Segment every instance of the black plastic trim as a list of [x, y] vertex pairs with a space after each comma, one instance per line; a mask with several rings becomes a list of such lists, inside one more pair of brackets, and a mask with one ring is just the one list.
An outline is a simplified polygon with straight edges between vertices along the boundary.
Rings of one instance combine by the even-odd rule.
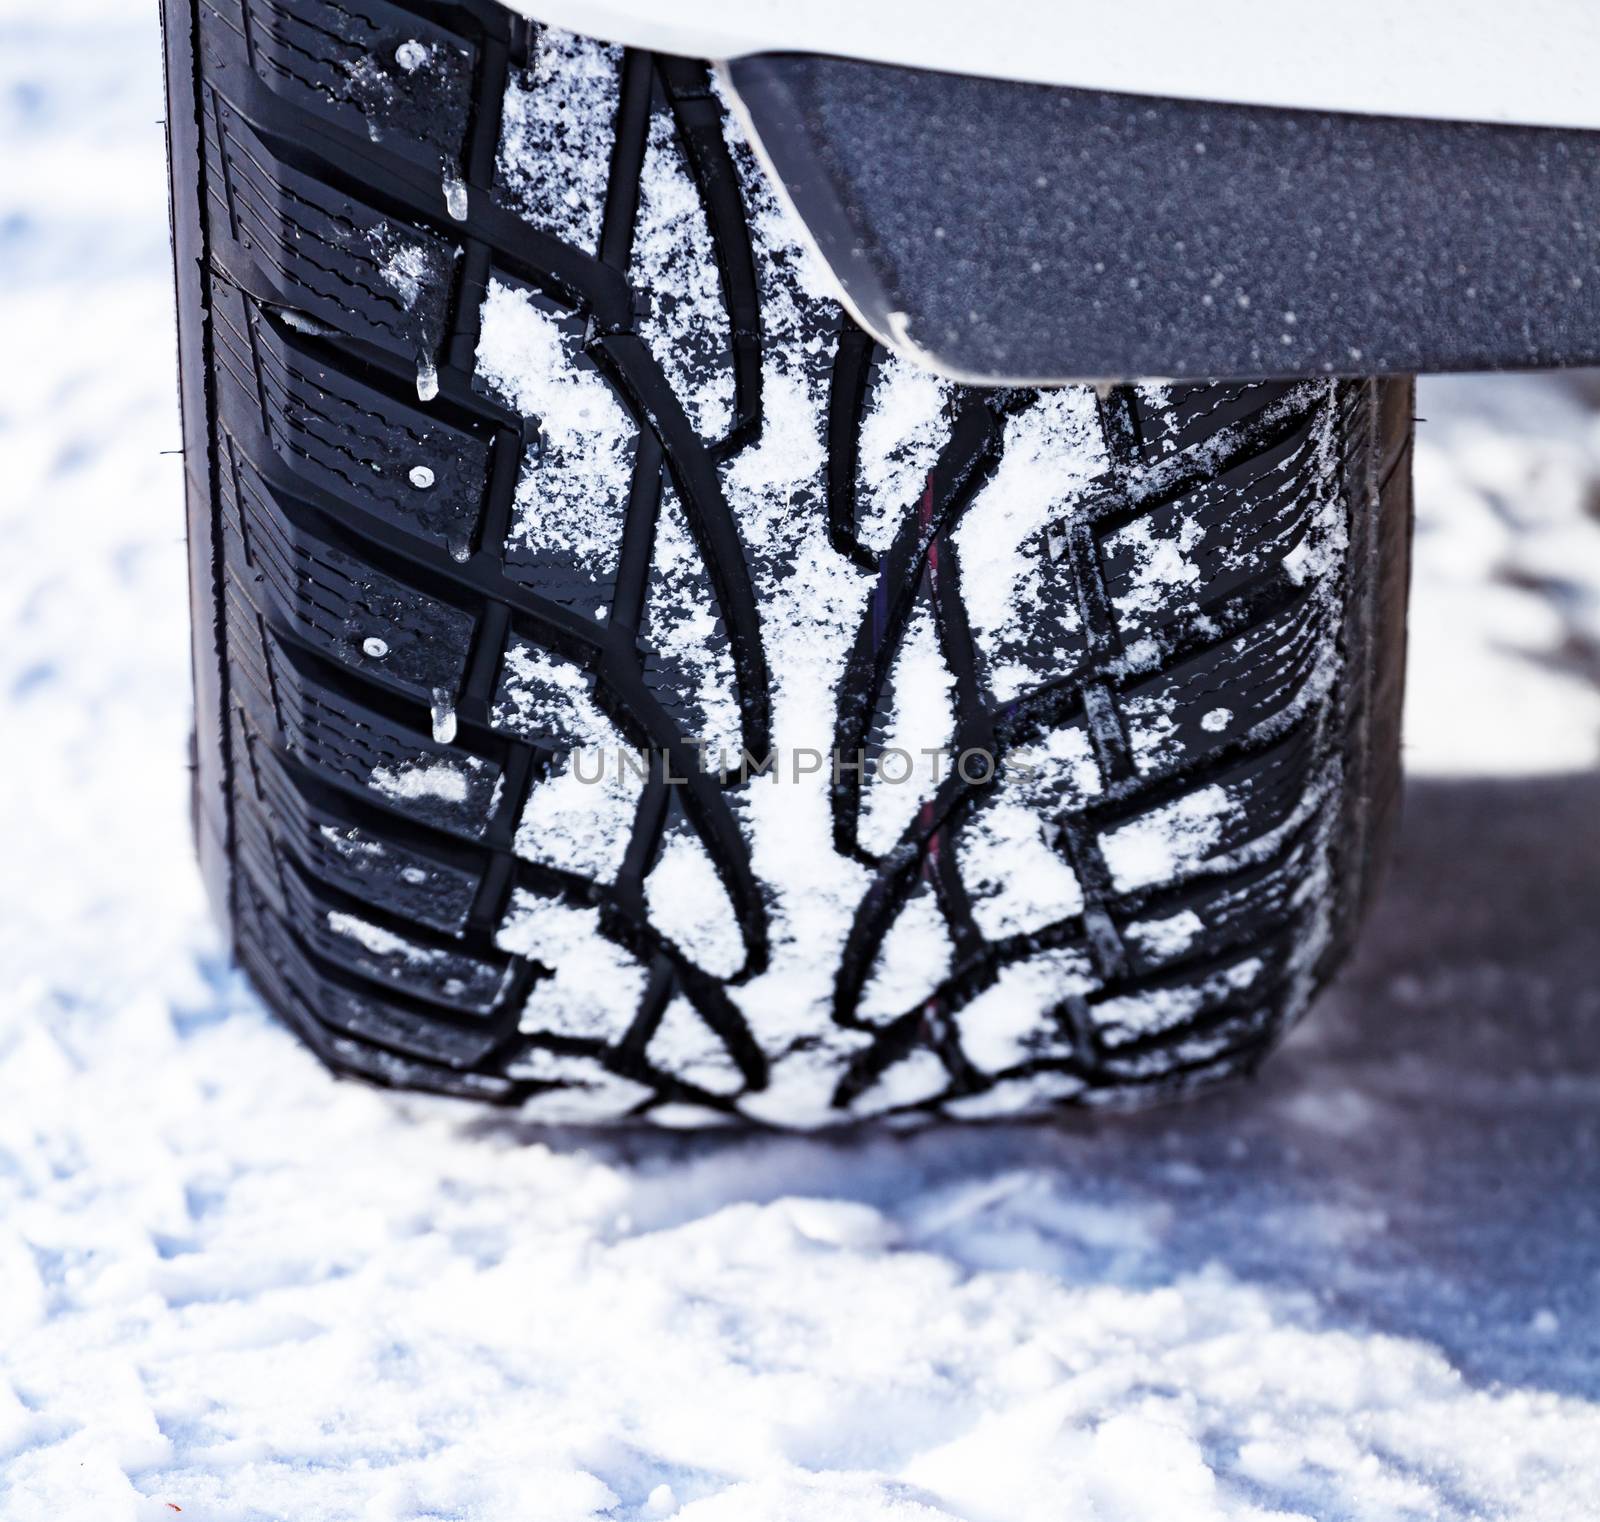
[[769, 54], [732, 61], [726, 72], [765, 153], [856, 313], [875, 335], [960, 380], [1034, 383], [1150, 377], [1208, 379], [1548, 367], [1600, 363], [1600, 132], [1371, 117], [1141, 97], [991, 80], [811, 55]]

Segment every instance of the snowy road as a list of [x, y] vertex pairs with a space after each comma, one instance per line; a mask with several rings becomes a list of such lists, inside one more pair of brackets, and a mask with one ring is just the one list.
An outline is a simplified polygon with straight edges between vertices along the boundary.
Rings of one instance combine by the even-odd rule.
[[108, 0], [66, 0], [0, 21], [0, 328], [9, 344], [0, 396], [0, 1302], [0, 1516], [20, 1522], [206, 1522], [680, 1518], [684, 1522], [1208, 1522], [1212, 1519], [1592, 1519], [1600, 1510], [1600, 384], [1591, 378], [1437, 382], [1424, 388], [1408, 810], [1399, 858], [1356, 967], [1254, 1086], [1188, 1108], [1130, 1120], [829, 1140], [550, 1135], [443, 1102], [396, 1099], [329, 1080], [222, 966], [190, 860], [186, 816], [186, 615], [165, 235], [154, 20]]

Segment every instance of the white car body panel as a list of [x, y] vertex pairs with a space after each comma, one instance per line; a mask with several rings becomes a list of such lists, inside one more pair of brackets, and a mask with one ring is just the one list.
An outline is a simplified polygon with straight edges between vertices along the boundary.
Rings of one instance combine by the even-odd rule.
[[552, 25], [615, 42], [718, 61], [764, 52], [807, 52], [1018, 81], [1182, 99], [1455, 121], [1600, 129], [1600, 0], [1321, 0], [1299, 6], [1278, 0], [1143, 0], [1137, 9], [1059, 0], [990, 0], [980, 5], [939, 0], [508, 0], [513, 9]]

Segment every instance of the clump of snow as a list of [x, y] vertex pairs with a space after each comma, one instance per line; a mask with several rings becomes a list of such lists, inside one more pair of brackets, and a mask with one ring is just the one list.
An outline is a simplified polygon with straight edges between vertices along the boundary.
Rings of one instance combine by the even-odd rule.
[[1200, 580], [1200, 569], [1189, 556], [1202, 540], [1203, 528], [1195, 514], [1179, 514], [1172, 535], [1157, 534], [1148, 518], [1137, 518], [1110, 534], [1105, 542], [1107, 552], [1127, 554], [1130, 561], [1129, 587], [1112, 598], [1115, 608], [1125, 618], [1160, 612], [1170, 607], [1184, 590], [1196, 587]]
[[1179, 702], [1172, 692], [1158, 687], [1154, 690], [1134, 693], [1122, 698], [1121, 715], [1130, 750], [1138, 770], [1147, 775], [1181, 757], [1182, 748], [1177, 739], [1178, 725], [1175, 716]]
[[1101, 836], [1100, 846], [1117, 888], [1125, 892], [1152, 884], [1180, 879], [1205, 860], [1221, 839], [1224, 824], [1233, 806], [1225, 788], [1212, 784], [1158, 807]]
[[645, 1050], [646, 1058], [665, 1072], [669, 1072], [712, 1094], [725, 1095], [735, 1093], [744, 1087], [744, 1079], [719, 1037], [705, 1023], [687, 999], [679, 997], [670, 1001]]
[[1019, 786], [1024, 785], [1036, 806], [1055, 814], [1101, 793], [1099, 770], [1087, 730], [1080, 724], [1071, 724], [1049, 731], [1042, 739], [1019, 747], [1001, 759], [1003, 781], [1015, 778]]
[[949, 1088], [949, 1073], [936, 1053], [926, 1046], [917, 1045], [911, 1048], [888, 1068], [871, 1088], [853, 1103], [852, 1110], [858, 1117], [869, 1117], [893, 1108], [925, 1103]]
[[712, 859], [697, 835], [685, 828], [669, 833], [657, 862], [643, 881], [650, 922], [706, 971], [725, 978], [736, 973], [744, 959], [744, 948], [738, 921]]
[[625, 858], [642, 783], [636, 774], [609, 761], [599, 781], [591, 783], [567, 760], [531, 787], [515, 834], [514, 849], [524, 859], [606, 882], [611, 881]]
[[497, 195], [542, 231], [590, 253], [597, 251], [604, 207], [619, 84], [621, 49], [548, 26], [540, 29], [532, 69], [514, 72], [504, 96], [497, 162]]
[[319, 826], [319, 836], [340, 856], [348, 860], [369, 859], [378, 859], [388, 855], [385, 847], [379, 842], [370, 838], [357, 828], [339, 829], [333, 826]]
[[338, 329], [307, 314], [288, 307], [268, 308], [292, 330], [310, 335], [323, 337], [338, 336]]
[[859, 839], [868, 850], [884, 854], [895, 845], [925, 800], [937, 792], [941, 769], [947, 771], [951, 762], [925, 754], [926, 749], [948, 749], [955, 734], [954, 679], [940, 649], [933, 616], [927, 606], [919, 603], [908, 621], [890, 669], [888, 684], [889, 712], [882, 736], [882, 750], [892, 753], [862, 781]]
[[407, 763], [397, 767], [375, 767], [369, 775], [369, 786], [386, 796], [398, 800], [433, 798], [449, 803], [466, 803], [469, 793], [468, 773], [474, 760], [480, 768], [484, 764], [476, 758], [460, 757]]
[[[1171, 400], [1172, 387], [1166, 383], [1152, 382], [1142, 382], [1135, 385], [1135, 392], [1146, 408], [1152, 411], [1158, 411], [1169, 405]], [[1169, 450], [1173, 447], [1169, 441], [1165, 447]]]
[[408, 39], [400, 44], [395, 51], [395, 60], [406, 74], [415, 73], [429, 62], [433, 55], [433, 48], [414, 39]]
[[621, 528], [630, 485], [636, 429], [608, 384], [594, 368], [580, 363], [579, 341], [528, 291], [493, 278], [485, 296], [477, 355], [477, 372], [518, 412], [538, 422], [540, 435], [525, 457], [517, 494], [517, 516], [508, 540], [588, 566], [596, 577], [610, 573], [619, 552]]
[[418, 946], [409, 940], [359, 917], [342, 911], [328, 911], [326, 918], [329, 928], [335, 933], [355, 941], [365, 949], [377, 955], [399, 956], [408, 962], [424, 964], [442, 959], [443, 953]]
[[379, 269], [380, 276], [395, 293], [407, 311], [414, 307], [422, 291], [423, 284], [432, 274], [431, 264], [423, 248], [418, 243], [398, 243], [387, 252]]
[[1013, 774], [998, 778], [994, 799], [984, 799], [958, 838], [962, 876], [972, 897], [973, 917], [986, 937], [993, 939], [1036, 931], [1081, 912], [1084, 901], [1079, 883], [1056, 838], [1056, 829], [1047, 813], [1040, 811], [1033, 799], [1030, 781]]
[[994, 475], [978, 492], [953, 533], [961, 570], [962, 595], [995, 699], [1005, 701], [1071, 667], [1082, 645], [1080, 616], [1069, 566], [1050, 553], [1048, 530], [1053, 521], [1066, 517], [1091, 480], [1105, 471], [1107, 463], [1092, 389], [1070, 386], [1044, 394], [1036, 404], [1007, 419], [1004, 450]]
[[1124, 929], [1124, 936], [1140, 948], [1150, 958], [1163, 961], [1177, 957], [1187, 950], [1205, 928], [1194, 910], [1185, 909], [1164, 918], [1130, 922]]
[[1004, 966], [995, 982], [959, 1009], [955, 1017], [961, 1033], [963, 1049], [979, 1069], [992, 1074], [1033, 1058], [1072, 1058], [1076, 1043], [1064, 1024], [1052, 1028], [1051, 1014], [1070, 996], [1088, 993], [1096, 986], [1086, 960], [1075, 951], [1046, 951]]
[[492, 723], [564, 750], [619, 742], [618, 732], [594, 702], [584, 673], [579, 667], [553, 656], [515, 636], [506, 649], [501, 681], [492, 712]]
[[948, 409], [955, 388], [947, 381], [890, 353], [876, 367], [861, 421], [857, 467], [858, 518], [857, 533], [862, 542], [880, 555], [888, 550], [907, 512], [915, 512], [927, 480], [948, 434]]
[[522, 1012], [519, 1028], [527, 1033], [618, 1041], [632, 1023], [644, 986], [645, 970], [625, 949], [605, 937], [599, 927], [599, 911], [591, 907], [575, 907], [518, 889], [496, 939], [502, 949], [534, 960], [551, 971], [535, 985]]
[[932, 891], [923, 891], [908, 899], [883, 938], [870, 976], [863, 990], [857, 1014], [870, 1021], [889, 1020], [904, 1014], [929, 998], [952, 966], [954, 951], [947, 925]]
[[508, 646], [492, 717], [495, 724], [549, 744], [555, 753], [549, 771], [530, 786], [513, 847], [526, 860], [610, 882], [625, 857], [644, 780], [644, 769], [620, 732], [594, 702], [582, 671], [518, 639]]
[[[1348, 515], [1337, 491], [1325, 491], [1318, 498], [1309, 514], [1306, 529], [1299, 542], [1283, 558], [1283, 567], [1291, 582], [1299, 586], [1318, 585], [1328, 588], [1335, 584], [1343, 569], [1348, 549], [1349, 529]], [[1338, 480], [1333, 407], [1322, 408], [1313, 430], [1310, 447], [1318, 457], [1318, 478], [1323, 481]]]

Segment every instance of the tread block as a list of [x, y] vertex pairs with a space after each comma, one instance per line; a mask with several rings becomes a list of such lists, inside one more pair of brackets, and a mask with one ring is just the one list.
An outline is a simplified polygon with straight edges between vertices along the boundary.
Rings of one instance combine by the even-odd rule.
[[526, 1089], [493, 1072], [458, 1070], [352, 1036], [324, 1024], [286, 973], [280, 933], [275, 934], [269, 920], [250, 901], [246, 884], [238, 913], [237, 944], [239, 959], [271, 1004], [331, 1068], [383, 1085], [495, 1102], [512, 1098]]
[[644, 587], [640, 637], [641, 670], [645, 684], [674, 721], [680, 733], [702, 740], [715, 751], [719, 746], [736, 759], [741, 742], [740, 705], [730, 643], [708, 569], [694, 545], [679, 499], [669, 484], [662, 485], [652, 560]]
[[1132, 974], [1151, 973], [1177, 963], [1215, 959], [1265, 933], [1273, 933], [1306, 907], [1306, 884], [1318, 875], [1318, 843], [1312, 830], [1294, 832], [1279, 850], [1228, 875], [1224, 880], [1202, 879], [1155, 890], [1142, 906], [1124, 908], [1117, 916], [1121, 944]]
[[312, 879], [396, 917], [410, 919], [439, 931], [458, 932], [465, 926], [481, 881], [481, 874], [426, 849], [354, 822], [338, 808], [309, 796], [256, 734], [242, 725], [238, 728], [259, 792], [251, 801], [271, 812], [274, 843], [291, 852]]
[[1148, 464], [1204, 442], [1219, 429], [1245, 422], [1288, 392], [1291, 386], [1281, 382], [1238, 382], [1219, 385], [1195, 384], [1153, 384], [1133, 386], [1130, 399], [1140, 455]]
[[278, 937], [277, 948], [281, 973], [322, 1023], [350, 1037], [399, 1050], [403, 1053], [454, 1068], [468, 1068], [482, 1061], [500, 1040], [497, 1031], [483, 1024], [470, 1025], [433, 1007], [413, 1008], [318, 966], [289, 935]]
[[1324, 772], [1325, 755], [1314, 723], [1304, 723], [1262, 752], [1249, 754], [1171, 797], [1128, 813], [1115, 823], [1100, 826], [1098, 842], [1119, 891], [1131, 892], [1160, 883], [1181, 882], [1242, 851], [1269, 854], [1273, 836], [1330, 799], [1337, 780]]
[[1137, 988], [1089, 997], [1085, 1003], [1098, 1043], [1114, 1051], [1157, 1041], [1174, 1030], [1204, 1026], [1221, 1013], [1271, 1003], [1273, 987], [1281, 970], [1282, 954], [1276, 947], [1271, 954], [1245, 954], [1201, 973], [1143, 979]]
[[473, 839], [482, 839], [500, 802], [504, 776], [498, 763], [454, 745], [444, 744], [370, 705], [341, 685], [304, 669], [304, 660], [267, 632], [262, 638], [266, 681], [239, 682], [237, 690], [259, 731], [276, 728], [285, 752], [334, 784], [365, 789], [371, 801], [421, 824]]
[[301, 489], [324, 494], [413, 535], [463, 561], [475, 544], [490, 477], [492, 432], [485, 424], [458, 425], [351, 376], [310, 350], [305, 340], [231, 286], [223, 285], [216, 300], [218, 345], [224, 357], [219, 373], [219, 408], [226, 427], [243, 446], [259, 428], [272, 454], [250, 449], [255, 466], [284, 472]]
[[1213, 602], [1237, 592], [1293, 563], [1289, 558], [1311, 532], [1325, 500], [1319, 493], [1320, 475], [1316, 463], [1322, 414], [1304, 420], [1287, 438], [1210, 479], [1175, 502], [1155, 506], [1099, 542], [1106, 591], [1122, 638], [1129, 644], [1171, 619], [1177, 610]]
[[429, 169], [451, 171], [461, 178], [478, 51], [473, 41], [383, 0], [204, 0], [199, 7], [202, 44], [211, 76], [227, 91], [242, 92], [243, 82], [234, 77], [248, 68], [267, 91], [324, 126], [358, 136]]
[[378, 837], [374, 832], [350, 825], [330, 814], [314, 815], [298, 841], [307, 869], [342, 891], [364, 899], [395, 916], [408, 917], [443, 931], [463, 928], [478, 886], [475, 876]]
[[538, 229], [590, 254], [597, 251], [600, 240], [620, 82], [621, 48], [545, 26], [534, 35], [532, 57], [511, 70], [502, 106], [501, 129], [492, 187], [494, 199]]
[[1248, 735], [1267, 736], [1288, 727], [1336, 674], [1325, 668], [1333, 656], [1328, 637], [1332, 611], [1323, 598], [1301, 595], [1230, 640], [1204, 650], [1158, 674], [1126, 687], [1122, 705], [1135, 761], [1141, 775], [1154, 778], [1199, 761]]
[[523, 417], [525, 438], [509, 531], [502, 550], [505, 575], [541, 597], [594, 618], [604, 617], [613, 598], [640, 431], [584, 346], [587, 322], [537, 290], [497, 269], [491, 271], [473, 382], [479, 391]]
[[352, 910], [325, 908], [302, 884], [307, 899], [296, 907], [302, 912], [308, 945], [324, 960], [348, 967], [379, 984], [387, 984], [412, 997], [431, 1001], [447, 1009], [486, 1015], [499, 1008], [514, 980], [515, 964], [489, 962], [434, 944], [425, 944], [414, 930], [401, 935]]
[[437, 349], [446, 334], [457, 253], [456, 243], [406, 218], [385, 213], [300, 171], [275, 156], [231, 105], [213, 90], [206, 102], [207, 163], [206, 188], [211, 203], [212, 259], [223, 276], [258, 299], [284, 309], [313, 332], [345, 334], [417, 365], [419, 394], [432, 391]]
[[461, 684], [475, 622], [470, 615], [391, 578], [344, 550], [336, 549], [291, 523], [238, 450], [223, 446], [238, 468], [222, 481], [224, 527], [249, 575], [236, 565], [231, 576], [258, 611], [283, 618], [296, 637], [327, 655], [382, 684], [410, 694], [427, 706], [451, 700]]

